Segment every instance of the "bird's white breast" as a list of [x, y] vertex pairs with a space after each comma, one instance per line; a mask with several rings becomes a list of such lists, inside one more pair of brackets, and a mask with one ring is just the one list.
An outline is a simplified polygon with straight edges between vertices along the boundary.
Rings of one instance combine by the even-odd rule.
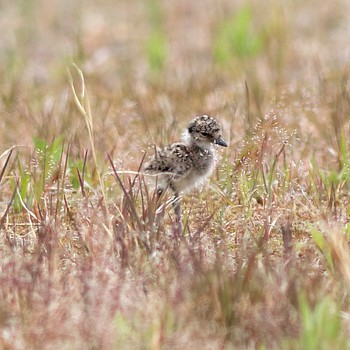
[[196, 153], [193, 157], [193, 166], [185, 176], [178, 179], [174, 182], [178, 191], [185, 191], [189, 190], [194, 187], [198, 187], [202, 185], [205, 180], [212, 174], [215, 168], [216, 164], [216, 156], [215, 151], [212, 147], [212, 149], [204, 149]]

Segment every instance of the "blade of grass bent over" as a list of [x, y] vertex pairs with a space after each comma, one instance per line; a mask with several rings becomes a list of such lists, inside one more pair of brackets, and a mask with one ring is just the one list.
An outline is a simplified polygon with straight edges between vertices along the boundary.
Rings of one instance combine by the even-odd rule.
[[68, 74], [69, 80], [73, 94], [75, 103], [85, 120], [89, 136], [92, 152], [94, 163], [97, 171], [98, 179], [102, 193], [105, 210], [108, 211], [108, 207], [107, 206], [105, 193], [104, 186], [101, 176], [98, 170], [97, 157], [94, 143], [94, 139], [93, 120], [89, 100], [87, 94], [83, 72], [81, 70], [76, 64], [73, 64], [77, 71], [79, 75], [81, 82], [81, 88], [82, 90], [80, 98], [77, 93], [72, 76], [68, 68]]

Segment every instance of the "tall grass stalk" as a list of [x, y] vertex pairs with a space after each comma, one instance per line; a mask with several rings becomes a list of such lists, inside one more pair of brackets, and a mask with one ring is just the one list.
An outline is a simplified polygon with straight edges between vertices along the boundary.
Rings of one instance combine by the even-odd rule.
[[68, 71], [68, 75], [71, 88], [74, 98], [75, 103], [79, 111], [84, 118], [88, 132], [91, 148], [93, 158], [99, 182], [102, 195], [102, 199], [104, 204], [104, 208], [108, 214], [108, 208], [106, 200], [106, 196], [103, 182], [100, 174], [95, 147], [94, 136], [93, 118], [90, 105], [88, 94], [83, 73], [81, 69], [75, 64], [73, 65], [78, 73], [80, 80], [80, 85], [81, 91], [79, 97], [76, 90], [73, 78], [69, 69]]

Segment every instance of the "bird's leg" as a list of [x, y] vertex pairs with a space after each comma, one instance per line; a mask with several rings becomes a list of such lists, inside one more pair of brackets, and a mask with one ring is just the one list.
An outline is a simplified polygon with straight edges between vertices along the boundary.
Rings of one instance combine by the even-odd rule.
[[159, 187], [158, 187], [156, 191], [156, 202], [158, 203], [160, 199], [161, 198], [164, 191], [163, 188]]
[[173, 206], [175, 214], [175, 226], [176, 224], [175, 231], [176, 235], [179, 236], [182, 232], [181, 216], [180, 203], [180, 197], [178, 192], [175, 192], [174, 195]]
[[159, 225], [163, 218], [163, 215], [159, 215], [159, 213], [157, 214], [164, 191], [164, 189], [160, 187], [157, 187], [153, 196], [154, 204], [155, 205], [154, 210], [154, 214], [152, 226], [152, 231], [157, 232], [159, 231], [156, 229]]
[[[175, 230], [174, 232], [176, 237], [179, 237], [182, 232], [181, 216], [180, 201], [180, 197], [178, 192], [170, 185], [170, 187], [174, 192], [174, 194], [172, 204], [175, 214]], [[156, 191], [156, 202], [158, 206], [158, 204], [165, 190], [164, 188], [160, 187], [158, 187]]]

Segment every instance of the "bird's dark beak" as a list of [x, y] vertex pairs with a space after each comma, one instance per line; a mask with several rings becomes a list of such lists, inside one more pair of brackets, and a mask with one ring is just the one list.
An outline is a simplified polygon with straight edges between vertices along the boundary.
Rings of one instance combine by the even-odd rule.
[[219, 145], [224, 147], [228, 147], [228, 145], [221, 137], [217, 139], [216, 138], [214, 142]]

